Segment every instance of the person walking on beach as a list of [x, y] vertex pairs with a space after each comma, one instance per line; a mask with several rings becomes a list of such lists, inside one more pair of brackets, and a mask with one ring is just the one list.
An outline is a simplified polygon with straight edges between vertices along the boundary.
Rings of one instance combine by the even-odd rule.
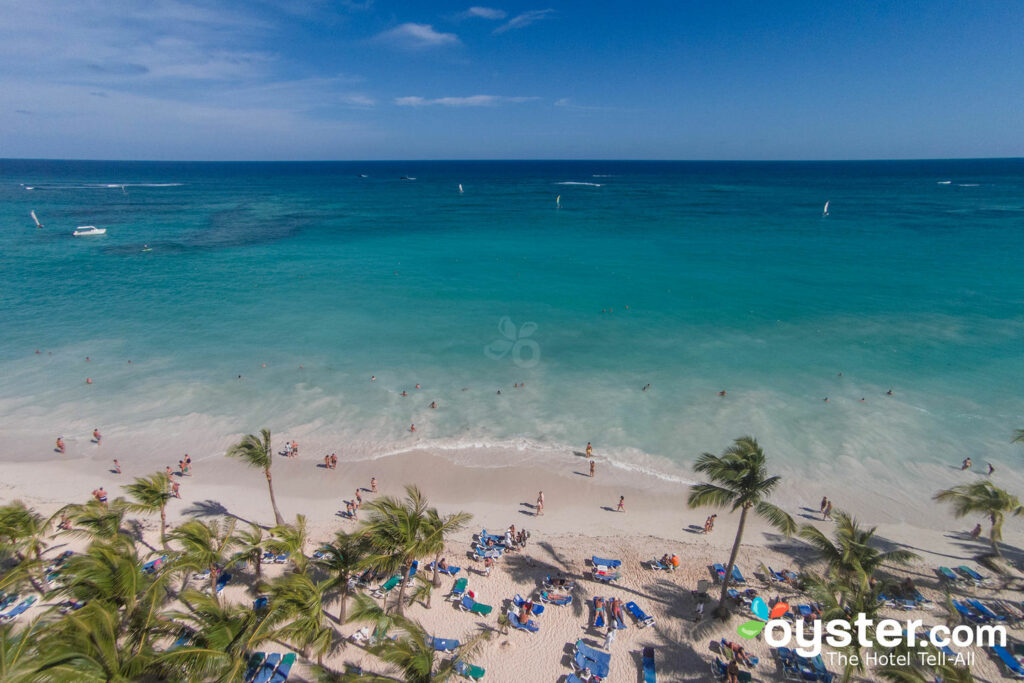
[[371, 477], [370, 484], [372, 493], [377, 493], [378, 491], [378, 486], [377, 481], [375, 477]]
[[92, 492], [92, 494], [97, 501], [105, 505], [107, 502], [107, 494], [102, 486]]
[[99, 445], [101, 444], [101, 440], [102, 438], [98, 428], [94, 428], [93, 435], [93, 440], [94, 438], [96, 444]]
[[172, 471], [170, 467], [171, 466], [166, 466], [165, 470], [168, 477], [172, 477], [173, 475]]
[[544, 498], [543, 491], [540, 491], [538, 495], [536, 506], [536, 516], [539, 516], [543, 514], [544, 502]]
[[62, 437], [58, 437], [56, 441], [56, 447], [59, 452], [63, 454], [66, 452], [65, 445]]
[[970, 533], [971, 539], [977, 539], [982, 532], [982, 525], [979, 523]]
[[987, 465], [988, 469], [987, 473], [989, 477], [990, 476], [994, 473], [994, 468], [992, 464], [988, 463]]
[[823, 497], [821, 501], [820, 508], [820, 513], [824, 513], [825, 508], [827, 507], [828, 501], [827, 497]]
[[591, 460], [589, 470], [589, 475], [592, 479], [593, 478], [595, 474], [595, 462]]
[[119, 463], [116, 457], [113, 461], [114, 465], [114, 469], [116, 474], [121, 474], [121, 468]]
[[492, 558], [487, 556], [484, 561], [484, 576], [489, 579], [494, 563]]
[[609, 627], [602, 648], [609, 652], [611, 644], [614, 642], [616, 636], [615, 629], [613, 625], [609, 624]]
[[332, 453], [330, 457], [330, 469], [336, 469], [338, 460], [336, 454]]
[[358, 509], [362, 504], [362, 497], [361, 499], [360, 489], [357, 488], [355, 491], [355, 499], [356, 497], [355, 507]]
[[829, 500], [823, 513], [823, 521], [830, 520], [832, 519], [831, 515], [833, 507], [832, 502]]
[[618, 503], [617, 508], [616, 510], [624, 513], [626, 512], [625, 507], [624, 500], [624, 496], [620, 495], [620, 499]]
[[326, 469], [330, 469], [330, 456], [329, 454], [325, 454], [324, 459], [324, 468]]
[[593, 450], [592, 446], [590, 442], [588, 442], [585, 451], [586, 449], [586, 456], [587, 458], [591, 458], [593, 454]]
[[172, 493], [175, 497], [181, 499], [180, 490], [180, 484], [176, 481], [171, 484]]

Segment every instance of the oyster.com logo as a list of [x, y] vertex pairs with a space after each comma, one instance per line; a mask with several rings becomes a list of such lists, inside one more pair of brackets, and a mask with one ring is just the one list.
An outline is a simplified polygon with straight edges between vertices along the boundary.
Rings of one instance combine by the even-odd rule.
[[753, 639], [763, 630], [769, 620], [779, 618], [788, 612], [789, 608], [788, 604], [780, 602], [770, 609], [761, 597], [755, 597], [752, 602], [751, 608], [754, 615], [759, 618], [755, 620], [749, 620], [739, 625], [737, 631], [740, 636], [746, 639]]
[[522, 368], [531, 368], [537, 365], [540, 359], [540, 346], [535, 340], [530, 338], [536, 331], [538, 326], [533, 322], [525, 322], [518, 328], [507, 315], [499, 319], [498, 328], [501, 338], [495, 340], [484, 348], [484, 355], [493, 360], [501, 360], [509, 355], [515, 365]]

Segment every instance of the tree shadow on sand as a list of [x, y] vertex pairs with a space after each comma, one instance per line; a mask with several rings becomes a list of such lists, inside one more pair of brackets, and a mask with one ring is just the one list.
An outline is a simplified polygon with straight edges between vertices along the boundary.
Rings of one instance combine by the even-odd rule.
[[194, 517], [219, 517], [223, 516], [232, 518], [245, 523], [259, 527], [265, 530], [271, 527], [259, 524], [246, 519], [232, 513], [222, 504], [218, 501], [208, 499], [203, 501], [194, 501], [189, 508], [183, 511], [183, 514]]

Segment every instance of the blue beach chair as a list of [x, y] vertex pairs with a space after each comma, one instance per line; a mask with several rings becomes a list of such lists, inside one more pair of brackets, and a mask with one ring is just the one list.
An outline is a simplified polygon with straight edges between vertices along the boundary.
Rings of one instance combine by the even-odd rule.
[[656, 673], [654, 657], [654, 648], [649, 646], [643, 648], [642, 655], [642, 663], [643, 683], [656, 683]]

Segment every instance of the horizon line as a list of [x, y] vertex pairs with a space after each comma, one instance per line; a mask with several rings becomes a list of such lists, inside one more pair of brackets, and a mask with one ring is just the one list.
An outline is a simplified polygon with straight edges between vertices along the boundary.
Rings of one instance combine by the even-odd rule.
[[964, 161], [1007, 161], [1024, 160], [1024, 156], [988, 157], [910, 157], [835, 159], [724, 159], [705, 158], [671, 159], [591, 157], [553, 158], [432, 158], [410, 159], [393, 158], [365, 159], [134, 159], [113, 159], [74, 157], [0, 157], [0, 162], [15, 161], [32, 161], [55, 162], [63, 161], [117, 163], [182, 163], [293, 164], [370, 163], [431, 163], [446, 162], [476, 163], [513, 162], [519, 163], [536, 162], [585, 162], [648, 163], [747, 163], [751, 164], [780, 163], [854, 163]]

